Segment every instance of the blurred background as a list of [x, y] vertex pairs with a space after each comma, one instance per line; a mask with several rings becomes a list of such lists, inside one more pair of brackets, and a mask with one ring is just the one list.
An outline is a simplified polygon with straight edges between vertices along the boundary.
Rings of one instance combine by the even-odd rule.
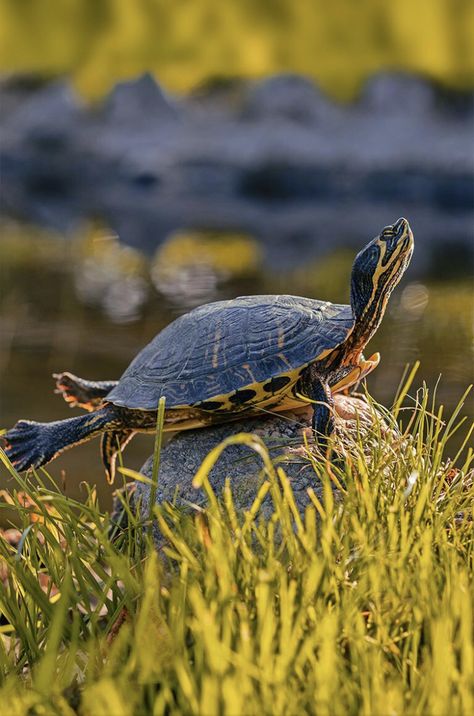
[[[91, 379], [117, 379], [140, 348], [176, 316], [203, 302], [254, 293], [290, 293], [347, 303], [353, 255], [385, 225], [405, 215], [413, 227], [417, 247], [412, 265], [389, 305], [387, 315], [369, 350], [382, 352], [382, 364], [369, 379], [369, 390], [389, 406], [406, 364], [421, 360], [417, 383], [436, 387], [448, 415], [473, 377], [474, 177], [474, 5], [467, 0], [358, 0], [297, 0], [226, 0], [27, 0], [0, 0], [0, 129], [1, 133], [0, 254], [1, 286], [0, 427], [9, 427], [19, 418], [56, 420], [73, 414], [52, 391], [51, 372], [67, 370]], [[50, 466], [53, 476], [63, 475], [68, 493], [77, 497], [81, 480], [98, 483], [108, 504], [96, 440], [65, 454]], [[138, 468], [152, 449], [151, 438], [135, 439], [126, 454], [127, 466]], [[472, 400], [463, 409], [469, 418], [474, 412]]]

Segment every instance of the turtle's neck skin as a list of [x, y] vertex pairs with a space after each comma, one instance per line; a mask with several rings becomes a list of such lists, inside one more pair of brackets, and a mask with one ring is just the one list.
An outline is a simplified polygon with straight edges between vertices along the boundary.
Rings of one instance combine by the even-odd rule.
[[[347, 340], [349, 351], [362, 351], [365, 346], [377, 330], [383, 318], [389, 298], [393, 290], [398, 283], [408, 264], [411, 257], [411, 245], [407, 251], [400, 244], [400, 250], [392, 252], [385, 265], [380, 259], [374, 271], [370, 260], [362, 262], [359, 255], [354, 263], [351, 279], [351, 306], [354, 317], [354, 327]], [[371, 259], [369, 255], [361, 259]]]
[[393, 226], [387, 227], [356, 256], [352, 269], [351, 280], [351, 306], [354, 319], [354, 326], [344, 343], [334, 350], [328, 358], [328, 368], [333, 369], [339, 366], [355, 364], [366, 345], [378, 328], [383, 318], [389, 297], [408, 265], [413, 251], [413, 237], [407, 221], [400, 218]]

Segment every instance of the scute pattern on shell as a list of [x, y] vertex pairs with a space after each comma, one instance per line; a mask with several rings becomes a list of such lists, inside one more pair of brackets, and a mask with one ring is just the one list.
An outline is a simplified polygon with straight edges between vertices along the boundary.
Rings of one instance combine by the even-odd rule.
[[106, 399], [114, 404], [134, 409], [155, 410], [161, 396], [166, 396], [168, 408], [192, 405], [223, 394], [228, 394], [256, 382], [265, 381], [315, 360], [319, 355], [344, 341], [353, 324], [352, 312], [349, 306], [292, 296], [250, 296], [201, 306], [175, 320], [156, 336], [135, 358]]

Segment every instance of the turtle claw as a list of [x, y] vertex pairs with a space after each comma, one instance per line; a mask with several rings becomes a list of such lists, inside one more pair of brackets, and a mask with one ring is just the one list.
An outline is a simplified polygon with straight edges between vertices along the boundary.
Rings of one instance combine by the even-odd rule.
[[14, 427], [2, 436], [2, 440], [5, 453], [16, 470], [22, 472], [32, 468], [40, 467], [48, 462], [51, 458], [47, 455], [43, 449], [42, 429], [43, 425], [34, 421], [20, 420]]
[[63, 398], [72, 408], [79, 407], [91, 412], [101, 405], [108, 392], [116, 385], [116, 381], [91, 381], [80, 378], [68, 372], [53, 373], [56, 384], [55, 393], [62, 395]]
[[56, 383], [55, 393], [61, 395], [65, 401], [69, 404], [71, 408], [81, 406], [81, 397], [79, 394], [79, 387], [76, 381], [76, 377], [66, 371], [62, 373], [53, 373], [53, 378], [55, 379]]

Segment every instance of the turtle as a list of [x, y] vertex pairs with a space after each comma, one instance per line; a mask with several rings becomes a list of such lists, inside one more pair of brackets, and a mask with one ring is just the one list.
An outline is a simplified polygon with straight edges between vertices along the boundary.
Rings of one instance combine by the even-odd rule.
[[137, 432], [156, 431], [159, 398], [165, 397], [164, 431], [174, 431], [206, 427], [240, 418], [290, 410], [313, 404], [312, 426], [320, 451], [328, 450], [328, 439], [334, 427], [333, 394], [356, 384], [376, 367], [380, 359], [378, 352], [366, 359], [362, 352], [381, 322], [391, 293], [409, 264], [414, 246], [413, 234], [407, 220], [402, 218], [387, 226], [357, 254], [352, 266], [350, 305], [288, 295], [254, 295], [205, 304], [179, 317], [162, 330], [134, 359], [118, 381], [88, 381], [67, 373], [55, 374], [58, 390], [69, 403], [87, 409], [87, 414], [49, 423], [21, 420], [4, 435], [5, 452], [18, 471], [42, 467], [66, 449], [102, 434], [101, 453], [108, 481], [113, 482], [117, 455]]

